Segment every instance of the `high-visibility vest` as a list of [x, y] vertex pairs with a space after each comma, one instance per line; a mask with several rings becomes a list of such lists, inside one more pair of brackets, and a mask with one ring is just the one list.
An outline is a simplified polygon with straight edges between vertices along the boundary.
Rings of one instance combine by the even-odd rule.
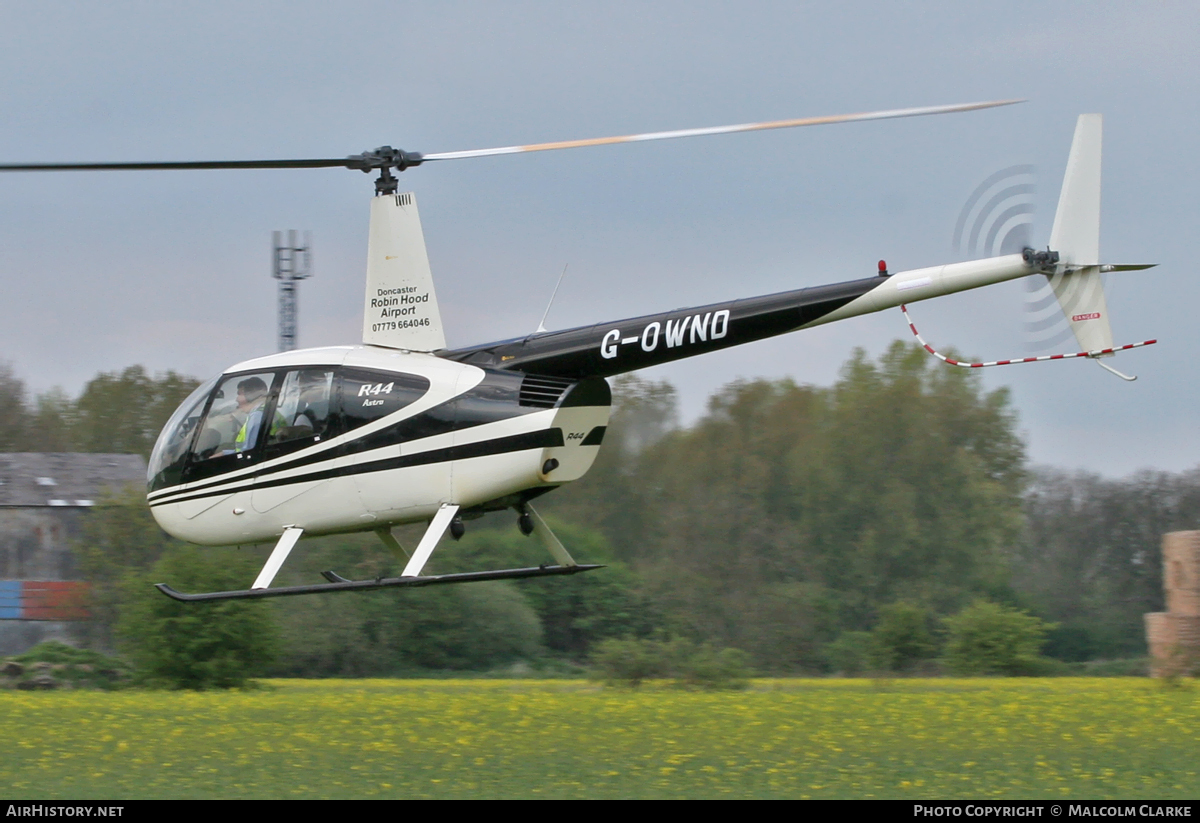
[[[235, 451], [240, 453], [254, 446], [263, 414], [263, 407], [261, 406], [249, 414], [239, 431], [235, 439]], [[276, 409], [275, 418], [269, 432], [273, 434], [286, 425], [286, 421]]]

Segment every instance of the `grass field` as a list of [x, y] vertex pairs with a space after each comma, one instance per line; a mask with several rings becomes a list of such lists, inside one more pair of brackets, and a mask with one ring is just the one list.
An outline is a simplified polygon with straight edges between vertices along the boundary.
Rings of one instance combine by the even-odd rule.
[[269, 681], [258, 691], [226, 693], [114, 692], [0, 693], [0, 783], [8, 796], [34, 799], [131, 798], [579, 797], [1200, 798], [1200, 688], [1168, 688], [1146, 678], [949, 680], [755, 680], [747, 692], [689, 692], [652, 684], [637, 691], [605, 689], [584, 681], [452, 680]]

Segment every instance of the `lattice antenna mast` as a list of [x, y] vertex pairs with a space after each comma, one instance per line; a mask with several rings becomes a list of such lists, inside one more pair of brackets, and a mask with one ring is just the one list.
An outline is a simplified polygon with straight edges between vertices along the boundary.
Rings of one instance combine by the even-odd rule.
[[305, 232], [303, 245], [298, 245], [297, 231], [288, 230], [286, 245], [283, 241], [283, 231], [273, 231], [273, 277], [279, 281], [279, 351], [289, 351], [297, 349], [298, 281], [312, 276], [311, 233]]

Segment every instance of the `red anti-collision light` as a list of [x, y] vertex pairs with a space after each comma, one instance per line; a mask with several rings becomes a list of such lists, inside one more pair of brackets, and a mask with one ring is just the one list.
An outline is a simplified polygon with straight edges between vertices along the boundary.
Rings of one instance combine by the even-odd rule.
[[881, 274], [887, 272], [887, 265], [885, 260], [878, 260], [878, 269]]

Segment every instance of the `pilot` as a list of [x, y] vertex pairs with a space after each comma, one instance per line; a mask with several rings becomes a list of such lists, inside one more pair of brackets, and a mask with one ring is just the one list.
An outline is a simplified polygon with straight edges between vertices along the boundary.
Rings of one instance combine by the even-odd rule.
[[[239, 382], [237, 388], [237, 409], [239, 414], [245, 415], [245, 419], [235, 439], [235, 451], [239, 453], [253, 447], [257, 440], [262, 421], [263, 413], [267, 398], [267, 385], [261, 378], [253, 376]], [[278, 419], [272, 429], [282, 424]]]

